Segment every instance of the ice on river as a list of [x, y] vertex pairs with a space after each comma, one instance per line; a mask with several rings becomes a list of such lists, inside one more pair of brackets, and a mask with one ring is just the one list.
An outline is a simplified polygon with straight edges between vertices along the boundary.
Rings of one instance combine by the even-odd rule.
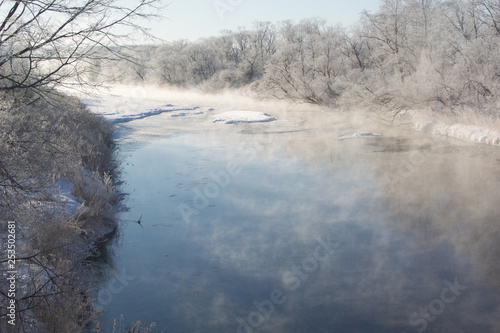
[[356, 133], [352, 135], [350, 135], [342, 136], [337, 139], [342, 140], [357, 138], [377, 137], [382, 135], [380, 134], [369, 132], [362, 132], [360, 133]]
[[251, 111], [227, 111], [229, 112], [224, 112], [213, 117], [213, 122], [216, 123], [232, 124], [243, 123], [268, 122], [274, 121], [277, 119], [263, 112]]
[[172, 117], [181, 117], [201, 115], [205, 114], [207, 110], [204, 110], [200, 107], [182, 104], [174, 104], [141, 98], [137, 98], [125, 96], [104, 95], [93, 98], [82, 98], [83, 102], [90, 107], [93, 112], [101, 114], [113, 124], [124, 123], [142, 119], [167, 113]]
[[[79, 96], [86, 105], [90, 107], [92, 111], [105, 117], [112, 123], [124, 123], [142, 119], [162, 114], [166, 114], [172, 117], [184, 117], [205, 115], [211, 112], [217, 112], [216, 108], [208, 107], [201, 107], [193, 105], [171, 103], [166, 96], [162, 96], [157, 94], [153, 97], [144, 92], [138, 93], [134, 87], [116, 86], [108, 90], [93, 94], [93, 96], [87, 96], [83, 95]], [[211, 122], [216, 123], [230, 124], [271, 122], [277, 120], [276, 118], [263, 112], [257, 111], [226, 111], [215, 115], [210, 118]]]

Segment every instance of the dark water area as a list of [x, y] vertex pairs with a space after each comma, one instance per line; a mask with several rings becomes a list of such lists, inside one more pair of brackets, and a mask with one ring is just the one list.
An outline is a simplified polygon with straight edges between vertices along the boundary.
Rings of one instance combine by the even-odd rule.
[[227, 131], [187, 131], [136, 142], [128, 140], [121, 141], [125, 203], [130, 209], [120, 215], [123, 223], [119, 237], [111, 252], [109, 269], [104, 275], [97, 305], [104, 311], [99, 319], [102, 332], [112, 332], [114, 319], [128, 327], [132, 321], [156, 324], [156, 330], [164, 332], [500, 332], [500, 149], [436, 138], [417, 133], [406, 136], [383, 136], [337, 140], [305, 132], [270, 134], [250, 130], [234, 133]]

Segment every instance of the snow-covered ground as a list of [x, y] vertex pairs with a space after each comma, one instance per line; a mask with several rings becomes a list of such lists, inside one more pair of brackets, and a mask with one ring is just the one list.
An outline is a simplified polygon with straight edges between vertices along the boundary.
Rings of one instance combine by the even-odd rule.
[[500, 132], [477, 126], [473, 126], [455, 122], [450, 124], [433, 121], [427, 121], [417, 120], [414, 125], [416, 129], [421, 131], [430, 132], [435, 135], [447, 136], [465, 141], [500, 146]]
[[60, 209], [61, 213], [65, 218], [70, 219], [74, 218], [80, 214], [88, 212], [89, 208], [85, 206], [83, 200], [79, 199], [73, 195], [74, 191], [74, 185], [67, 181], [61, 179], [56, 183], [52, 189], [51, 194], [53, 197], [53, 201], [63, 206]]
[[162, 95], [160, 89], [147, 89], [135, 87], [119, 86], [112, 86], [97, 92], [93, 91], [91, 96], [68, 90], [66, 92], [77, 96], [94, 112], [102, 115], [112, 123], [116, 124], [121, 123], [127, 123], [133, 121], [161, 115], [174, 118], [185, 117], [197, 117], [202, 119], [206, 123], [231, 124], [254, 123], [265, 123], [275, 121], [278, 119], [264, 112], [251, 110], [245, 111], [235, 111], [237, 110], [226, 111], [225, 108], [203, 107], [181, 103], [172, 103], [168, 94]]
[[95, 94], [91, 97], [83, 95], [78, 96], [86, 105], [90, 107], [94, 113], [101, 114], [112, 123], [124, 123], [159, 115], [165, 113], [172, 117], [191, 116], [201, 115], [205, 114], [208, 110], [204, 110], [196, 106], [181, 104], [177, 104], [165, 103], [162, 101], [148, 99], [126, 94], [122, 95], [115, 92], [105, 90]]

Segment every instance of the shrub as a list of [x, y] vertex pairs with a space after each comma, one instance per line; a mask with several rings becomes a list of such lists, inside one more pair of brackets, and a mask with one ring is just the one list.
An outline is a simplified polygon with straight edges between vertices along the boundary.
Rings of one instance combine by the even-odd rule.
[[[16, 268], [19, 272], [18, 291], [18, 325], [22, 327], [33, 327], [50, 332], [77, 332], [90, 322], [95, 315], [92, 309], [88, 276], [92, 276], [92, 266], [86, 261], [96, 242], [115, 231], [116, 225], [113, 214], [116, 201], [116, 194], [111, 175], [114, 169], [113, 154], [112, 127], [103, 118], [93, 114], [75, 98], [53, 93], [45, 99], [27, 90], [0, 92], [0, 215], [4, 219], [3, 224], [10, 220], [16, 221], [16, 246], [18, 262]], [[6, 308], [7, 297], [2, 284], [0, 297], [1, 311]], [[2, 240], [6, 239], [7, 227], [2, 227], [0, 233]], [[5, 266], [6, 260], [2, 256], [0, 263]], [[2, 321], [5, 317], [0, 311]]]

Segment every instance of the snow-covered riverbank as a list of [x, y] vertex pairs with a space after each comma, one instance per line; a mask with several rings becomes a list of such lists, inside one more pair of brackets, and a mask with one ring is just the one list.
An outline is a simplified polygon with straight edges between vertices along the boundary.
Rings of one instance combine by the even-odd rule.
[[485, 127], [470, 125], [458, 122], [450, 122], [426, 120], [414, 119], [414, 125], [415, 129], [420, 131], [429, 132], [435, 135], [445, 136], [458, 139], [464, 141], [489, 145], [500, 146], [500, 131], [489, 129]]
[[7, 304], [15, 300], [15, 308], [8, 315], [16, 315], [16, 327], [23, 327], [22, 331], [45, 332], [79, 332], [95, 315], [90, 305], [88, 286], [91, 280], [88, 260], [100, 242], [105, 240], [118, 228], [114, 216], [117, 199], [110, 173], [115, 166], [114, 161], [113, 127], [102, 117], [91, 112], [76, 99], [65, 95], [48, 95], [44, 100], [27, 92], [2, 92], [0, 114], [0, 222], [12, 223], [16, 228], [0, 230], [1, 245], [9, 243], [9, 258], [6, 250], [0, 261], [4, 279], [8, 271], [16, 271], [14, 296], [0, 295], [0, 332], [6, 317]]

